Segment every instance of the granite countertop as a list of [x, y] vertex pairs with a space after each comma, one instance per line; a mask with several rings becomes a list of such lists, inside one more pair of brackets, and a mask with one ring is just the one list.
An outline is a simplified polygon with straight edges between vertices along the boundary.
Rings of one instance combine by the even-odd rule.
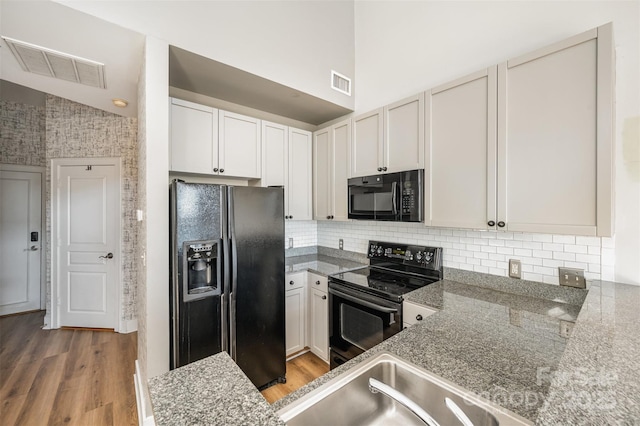
[[244, 425], [249, 424], [272, 425], [282, 425], [283, 423], [251, 382], [225, 351], [150, 379], [148, 385], [156, 425]]
[[[396, 335], [272, 405], [275, 410], [281, 409], [362, 361], [382, 351], [387, 351], [426, 369], [506, 408], [538, 424], [633, 424], [640, 419], [640, 373], [638, 357], [640, 350], [640, 334], [637, 330], [640, 317], [640, 287], [606, 282], [592, 282], [590, 292], [532, 283], [520, 294], [506, 293], [493, 288], [481, 287], [449, 280], [444, 280], [405, 295], [407, 300], [440, 309], [437, 313]], [[565, 330], [571, 333], [571, 338], [566, 338]], [[585, 307], [580, 309], [582, 299]]]
[[327, 276], [333, 274], [367, 266], [367, 264], [357, 261], [338, 258], [322, 254], [309, 254], [307, 255], [295, 256], [286, 258], [286, 267], [285, 272], [290, 273], [303, 271], [307, 271]]
[[[149, 380], [149, 387], [157, 424], [215, 423], [234, 424], [281, 424], [275, 412], [339, 375], [351, 367], [381, 351], [391, 352], [539, 424], [635, 424], [640, 418], [640, 333], [637, 328], [640, 323], [640, 286], [594, 281], [588, 291], [508, 279], [454, 270], [445, 270], [446, 279], [407, 294], [406, 300], [433, 307], [439, 311], [270, 406], [225, 352]], [[288, 257], [287, 266], [291, 271], [310, 270], [324, 275], [352, 268], [350, 264], [322, 254]]]

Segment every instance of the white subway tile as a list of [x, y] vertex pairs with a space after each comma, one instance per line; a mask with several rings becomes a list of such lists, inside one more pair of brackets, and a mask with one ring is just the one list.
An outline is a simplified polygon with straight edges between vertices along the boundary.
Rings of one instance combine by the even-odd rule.
[[533, 234], [532, 236], [532, 240], [536, 242], [551, 243], [552, 243], [552, 236], [547, 234]]
[[588, 246], [588, 254], [595, 255], [599, 255], [601, 254], [601, 250], [600, 246]]
[[568, 244], [575, 244], [575, 238], [574, 236], [560, 235], [553, 235], [553, 242], [555, 243]]
[[565, 252], [574, 253], [586, 254], [588, 250], [587, 251], [587, 246], [583, 245], [579, 245], [565, 244], [564, 246], [564, 250]]
[[615, 248], [615, 239], [611, 237], [604, 237], [602, 238], [601, 239], [601, 246], [604, 248]]
[[532, 250], [532, 256], [535, 257], [545, 259], [551, 259], [552, 257], [552, 253], [551, 251], [541, 250]]
[[575, 261], [576, 254], [572, 253], [566, 253], [557, 251], [553, 251], [553, 258], [557, 260], [571, 261]]
[[506, 269], [498, 268], [489, 268], [489, 273], [493, 275], [502, 276], [507, 276], [507, 271]]
[[524, 272], [523, 271], [523, 276], [522, 278], [526, 280], [535, 281], [541, 282], [543, 279], [542, 280], [542, 275], [534, 273]]
[[483, 266], [479, 265], [475, 265], [473, 270], [476, 272], [484, 273], [488, 273], [489, 271], [488, 267]]
[[497, 268], [501, 269], [505, 271], [505, 275], [508, 270], [508, 263], [506, 262], [497, 261], [496, 264]]
[[512, 240], [514, 241], [506, 241], [505, 244], [506, 247], [518, 248], [522, 248], [524, 242], [520, 241]]
[[595, 246], [600, 247], [601, 245], [601, 238], [599, 237], [577, 236], [576, 237], [576, 244], [581, 245], [591, 246]]
[[537, 250], [541, 250], [542, 248], [542, 243], [538, 242], [523, 242], [523, 248], [528, 249]]
[[598, 264], [602, 262], [601, 261], [600, 256], [595, 255], [577, 254], [576, 257], [576, 261], [579, 262], [590, 263], [594, 263]]
[[489, 259], [491, 260], [504, 262], [506, 259], [505, 255], [501, 254], [497, 254], [491, 253], [489, 255]]
[[514, 249], [509, 247], [498, 247], [497, 249], [497, 253], [507, 255], [513, 255]]
[[588, 268], [588, 264], [586, 263], [578, 262], [574, 262], [566, 261], [564, 266], [570, 268], [580, 269], [585, 270]]
[[515, 233], [514, 236], [514, 240], [523, 241], [532, 241], [533, 239], [532, 235], [530, 234]]
[[543, 282], [549, 284], [559, 285], [559, 278], [556, 276], [543, 276]]
[[475, 252], [474, 254], [474, 258], [479, 259], [488, 259], [488, 254], [484, 252]]
[[522, 249], [516, 248], [514, 251], [514, 255], [518, 256], [522, 256], [531, 257], [532, 255], [532, 250], [528, 249]]
[[497, 239], [495, 240], [489, 240], [489, 244], [490, 246], [499, 247], [504, 247], [505, 245], [505, 240], [501, 240]]
[[501, 232], [497, 233], [497, 239], [500, 240], [513, 240], [514, 238], [514, 234], [511, 232]]
[[497, 252], [497, 248], [496, 247], [488, 246], [483, 246], [482, 248], [481, 246], [481, 251], [485, 253], [495, 253]]
[[563, 251], [564, 247], [562, 244], [548, 243], [543, 243], [543, 245], [542, 249], [548, 251]]
[[601, 259], [601, 263], [604, 265], [611, 266], [615, 266], [615, 250], [611, 248], [603, 248], [602, 250]]
[[550, 276], [554, 276], [558, 274], [558, 270], [553, 268], [541, 266], [534, 266], [533, 271], [540, 274]]

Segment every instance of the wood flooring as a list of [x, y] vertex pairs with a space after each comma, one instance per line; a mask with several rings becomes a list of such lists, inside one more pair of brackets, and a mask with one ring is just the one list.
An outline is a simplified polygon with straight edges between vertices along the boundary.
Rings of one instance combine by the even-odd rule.
[[262, 391], [262, 394], [269, 403], [273, 403], [292, 392], [298, 389], [329, 371], [329, 365], [310, 352], [304, 354], [292, 359], [286, 363], [286, 383], [274, 385]]
[[16, 425], [138, 425], [133, 377], [135, 360], [137, 356], [137, 333], [122, 334], [106, 331], [72, 329], [42, 330], [44, 311], [11, 316], [0, 318], [0, 422], [1, 426]]

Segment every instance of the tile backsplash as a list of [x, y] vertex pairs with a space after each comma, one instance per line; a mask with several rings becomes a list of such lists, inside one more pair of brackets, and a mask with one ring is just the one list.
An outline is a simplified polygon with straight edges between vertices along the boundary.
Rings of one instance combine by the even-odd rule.
[[558, 266], [584, 269], [586, 279], [614, 280], [614, 239], [608, 238], [525, 233], [502, 231], [480, 231], [457, 229], [426, 227], [422, 224], [366, 221], [321, 222], [298, 222], [289, 233], [290, 226], [287, 222], [287, 235], [297, 235], [303, 241], [317, 241], [317, 245], [334, 248], [338, 248], [338, 239], [344, 239], [344, 250], [366, 253], [369, 240], [377, 240], [444, 247], [444, 266], [459, 269], [485, 273], [501, 276], [508, 276], [508, 259], [519, 259], [522, 264], [522, 279], [558, 285]]
[[285, 248], [289, 248], [289, 238], [293, 238], [293, 247], [295, 248], [311, 246], [317, 245], [317, 228], [316, 221], [289, 221], [285, 221]]

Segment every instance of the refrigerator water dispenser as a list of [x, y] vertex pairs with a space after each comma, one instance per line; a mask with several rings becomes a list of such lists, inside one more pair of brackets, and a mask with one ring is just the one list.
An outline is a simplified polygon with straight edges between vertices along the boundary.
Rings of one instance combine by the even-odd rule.
[[218, 241], [191, 241], [183, 243], [183, 298], [184, 302], [200, 299], [220, 294], [220, 286], [218, 285], [219, 271]]

